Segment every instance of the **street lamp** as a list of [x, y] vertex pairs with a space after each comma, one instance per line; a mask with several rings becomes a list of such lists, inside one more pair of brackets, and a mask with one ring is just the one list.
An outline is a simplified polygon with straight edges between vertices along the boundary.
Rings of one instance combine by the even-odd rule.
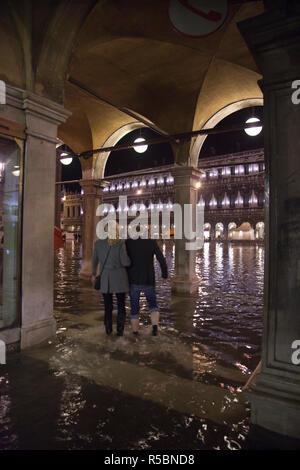
[[66, 157], [64, 158], [60, 158], [61, 163], [64, 165], [68, 165], [72, 163], [73, 158], [67, 155], [69, 155], [69, 154], [65, 152], [62, 152], [60, 155], [60, 157]]
[[[262, 130], [262, 126], [254, 126], [256, 127], [246, 128], [243, 130], [250, 136], [255, 136], [259, 134]], [[255, 117], [250, 117], [246, 122], [246, 124], [257, 122], [261, 122], [260, 121], [259, 119]]]
[[[136, 146], [135, 145], [134, 150], [139, 153], [143, 153], [147, 150], [148, 146], [149, 145], [138, 145], [140, 146]], [[138, 138], [134, 140], [134, 143], [144, 142], [145, 140], [144, 138], [140, 137], [138, 137]]]

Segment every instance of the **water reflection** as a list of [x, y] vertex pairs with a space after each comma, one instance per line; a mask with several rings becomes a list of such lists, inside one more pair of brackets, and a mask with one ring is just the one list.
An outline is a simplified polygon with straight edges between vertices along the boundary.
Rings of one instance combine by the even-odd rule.
[[[140, 339], [135, 339], [127, 326], [124, 338], [106, 338], [103, 326], [103, 305], [98, 293], [91, 288], [88, 283], [80, 280], [81, 246], [69, 241], [55, 256], [55, 312], [58, 323], [57, 340], [48, 346], [26, 351], [6, 368], [0, 380], [0, 421], [0, 448], [107, 449], [232, 449], [247, 448], [249, 431], [249, 411], [240, 390], [259, 359], [262, 322], [263, 272], [263, 252], [254, 245], [245, 246], [205, 243], [204, 248], [197, 258], [196, 269], [199, 280], [198, 294], [186, 297], [171, 296], [171, 283], [161, 284], [158, 276], [157, 289], [161, 315], [161, 331], [157, 339], [151, 336], [150, 320], [144, 298], [142, 304]], [[171, 275], [174, 271], [174, 244], [167, 240], [163, 247]], [[29, 434], [30, 423], [34, 423]]]
[[[198, 295], [182, 299], [172, 298], [170, 282], [164, 284], [159, 281], [159, 266], [156, 264], [158, 297], [161, 313], [161, 327], [164, 332], [179, 338], [189, 346], [204, 345], [206, 350], [224, 365], [233, 366], [246, 374], [254, 369], [259, 359], [262, 325], [263, 283], [264, 274], [263, 247], [254, 245], [236, 245], [205, 242], [203, 251], [198, 254], [195, 270], [199, 278]], [[80, 316], [92, 311], [103, 310], [102, 300], [96, 292], [80, 285], [79, 276], [81, 252], [80, 246], [70, 241], [65, 250], [59, 250], [56, 256], [55, 295], [55, 309], [59, 312], [67, 312]], [[172, 277], [174, 270], [174, 243], [166, 240], [162, 245]], [[141, 320], [147, 326], [150, 322], [145, 298], [141, 298]]]

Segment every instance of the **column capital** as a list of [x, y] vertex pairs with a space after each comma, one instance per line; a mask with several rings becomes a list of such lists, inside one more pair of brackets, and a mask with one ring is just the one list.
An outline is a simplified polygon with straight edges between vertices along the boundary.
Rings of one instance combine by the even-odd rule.
[[85, 196], [90, 195], [98, 196], [102, 194], [103, 189], [106, 185], [104, 181], [103, 180], [87, 179], [80, 179], [79, 183], [83, 190]]
[[66, 121], [71, 114], [71, 112], [67, 111], [62, 105], [36, 94], [28, 91], [22, 91], [22, 107], [25, 117], [25, 135], [44, 140], [54, 144], [57, 144], [57, 127], [62, 123]]
[[177, 165], [179, 166], [174, 166], [171, 171], [172, 174], [174, 178], [174, 185], [175, 187], [182, 186], [187, 187], [185, 186], [194, 187], [197, 189], [195, 185], [199, 180], [200, 179], [202, 174], [203, 174], [203, 170], [194, 167], [186, 166], [181, 166]]
[[71, 112], [66, 110], [62, 105], [55, 102], [35, 93], [26, 90], [22, 92], [23, 103], [22, 107], [25, 112], [25, 114], [39, 117], [39, 118], [47, 120], [52, 123], [58, 125], [66, 121], [68, 117], [72, 114]]
[[6, 105], [0, 108], [0, 117], [8, 128], [7, 133], [11, 135], [18, 136], [22, 138], [29, 136], [35, 137], [46, 141], [55, 144], [57, 143], [57, 126], [65, 121], [72, 114], [61, 105], [42, 96], [32, 92], [14, 87], [6, 84]]

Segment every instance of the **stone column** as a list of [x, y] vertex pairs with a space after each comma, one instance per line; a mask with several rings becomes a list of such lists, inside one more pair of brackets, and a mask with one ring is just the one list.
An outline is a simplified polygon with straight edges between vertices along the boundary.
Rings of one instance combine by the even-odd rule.
[[222, 237], [224, 241], [228, 241], [228, 224], [227, 220], [226, 222], [223, 221], [224, 230], [223, 233], [223, 237]]
[[[300, 80], [300, 19], [299, 2], [278, 2], [282, 8], [269, 11], [262, 15], [238, 24], [263, 75], [261, 85], [264, 95], [264, 110], [266, 181], [265, 191], [266, 241], [264, 328], [262, 351], [262, 370], [257, 379], [256, 385], [249, 394], [252, 422], [263, 427], [281, 434], [300, 438], [300, 364], [296, 364], [292, 357], [293, 352], [292, 345], [295, 340], [300, 340], [300, 186], [300, 142], [299, 138], [300, 120], [300, 105], [292, 102], [293, 80]], [[272, 1], [265, 4], [272, 5]]]
[[214, 241], [216, 238], [216, 222], [212, 222], [211, 224], [210, 237], [211, 241]]
[[22, 239], [22, 308], [21, 347], [24, 348], [40, 342], [55, 334], [56, 325], [53, 315], [53, 280], [55, 193], [57, 126], [65, 121], [70, 114], [61, 106], [47, 99], [29, 92], [23, 92], [23, 106], [26, 128], [26, 142], [24, 164], [23, 222]]
[[96, 210], [98, 206], [102, 201], [102, 195], [103, 187], [100, 180], [95, 180], [91, 178], [91, 171], [87, 170], [83, 172], [84, 178], [80, 182], [83, 192], [82, 200], [83, 206], [83, 215], [82, 238], [83, 247], [82, 248], [82, 263], [80, 275], [83, 277], [91, 277], [91, 263], [94, 243], [96, 239], [96, 226], [98, 217], [96, 217]]
[[[183, 229], [183, 239], [175, 239], [175, 275], [172, 281], [172, 291], [179, 294], [187, 294], [195, 292], [197, 290], [199, 282], [195, 272], [197, 250], [186, 250], [186, 244], [187, 240], [184, 235], [184, 226]], [[174, 202], [179, 203], [182, 209], [182, 215], [184, 212], [184, 204], [192, 204], [193, 212], [193, 229], [195, 229], [196, 206], [198, 201], [198, 190], [195, 185], [200, 181], [201, 174], [202, 172], [196, 168], [184, 166], [175, 166], [172, 172], [174, 179]], [[202, 233], [203, 231], [203, 217], [202, 219]]]

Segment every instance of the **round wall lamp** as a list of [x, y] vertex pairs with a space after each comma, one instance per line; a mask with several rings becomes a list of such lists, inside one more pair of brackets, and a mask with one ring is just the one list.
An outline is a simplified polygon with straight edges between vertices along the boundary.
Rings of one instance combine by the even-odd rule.
[[[249, 128], [244, 129], [247, 135], [251, 136], [255, 136], [259, 134], [262, 130], [262, 126], [257, 126]], [[259, 119], [255, 117], [250, 117], [246, 122], [246, 124], [257, 122], [261, 122], [260, 121]]]
[[60, 158], [61, 163], [64, 165], [68, 165], [72, 163], [73, 158], [67, 155], [69, 155], [69, 154], [65, 152], [62, 152], [60, 155], [60, 157], [64, 157], [65, 158]]
[[[149, 145], [138, 145], [140, 146], [136, 146], [135, 145], [134, 150], [139, 153], [143, 153], [147, 150], [148, 146]], [[134, 143], [144, 142], [145, 140], [144, 138], [140, 137], [138, 137], [138, 138], [134, 140]]]

